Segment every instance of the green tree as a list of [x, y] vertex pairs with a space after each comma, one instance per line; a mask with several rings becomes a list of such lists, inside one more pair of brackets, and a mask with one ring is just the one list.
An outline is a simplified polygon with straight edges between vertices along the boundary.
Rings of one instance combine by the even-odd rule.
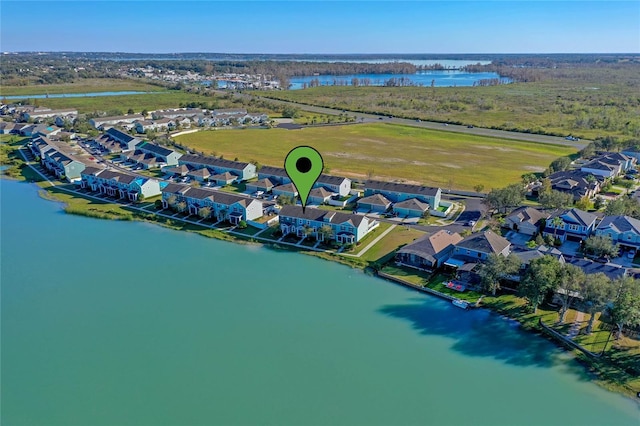
[[606, 235], [600, 236], [596, 235], [588, 238], [584, 241], [583, 249], [586, 253], [594, 255], [596, 257], [608, 257], [610, 258], [617, 257], [619, 253], [619, 245], [614, 244], [610, 236]]
[[506, 277], [515, 275], [519, 272], [522, 262], [514, 253], [506, 257], [498, 254], [491, 254], [483, 266], [479, 273], [483, 287], [486, 291], [490, 292], [495, 296], [497, 290], [500, 289], [500, 280]]
[[522, 279], [518, 289], [520, 296], [525, 297], [533, 308], [533, 312], [536, 313], [538, 307], [542, 302], [547, 294], [555, 289], [558, 285], [560, 273], [560, 262], [553, 256], [546, 255], [542, 257], [532, 260]]
[[583, 286], [585, 275], [581, 268], [568, 263], [561, 266], [560, 273], [560, 278], [557, 290], [562, 306], [560, 313], [559, 323], [564, 323], [567, 312], [579, 291]]
[[603, 310], [611, 299], [613, 294], [613, 288], [608, 277], [602, 273], [587, 274], [582, 284], [580, 291], [585, 308], [590, 315], [589, 322], [586, 331], [587, 334], [591, 334], [596, 314]]
[[294, 204], [294, 197], [284, 194], [282, 194], [278, 196], [277, 200], [279, 205], [283, 206], [287, 205], [291, 205]]
[[325, 241], [329, 241], [333, 239], [333, 229], [328, 225], [322, 225], [318, 231], [318, 235], [320, 240]]
[[507, 209], [511, 207], [515, 207], [521, 204], [524, 199], [524, 187], [520, 184], [513, 184], [501, 189], [493, 189], [488, 193], [486, 198], [482, 201], [490, 208], [496, 210], [499, 212], [506, 212]]
[[573, 198], [572, 194], [559, 191], [555, 190], [550, 190], [550, 191], [541, 193], [539, 197], [539, 201], [543, 207], [547, 208], [560, 209], [564, 209], [570, 207], [573, 203]]
[[618, 329], [616, 339], [619, 339], [622, 335], [623, 328], [626, 326], [635, 326], [640, 325], [640, 283], [632, 277], [622, 277], [614, 282], [614, 288], [618, 288], [617, 294], [610, 309], [611, 316]]
[[482, 184], [478, 184], [474, 186], [474, 191], [478, 193], [481, 193], [483, 191], [484, 187], [484, 185]]
[[202, 207], [198, 210], [198, 214], [201, 218], [205, 219], [210, 217], [212, 212], [212, 210], [210, 207], [204, 206], [206, 207]]
[[237, 226], [240, 229], [246, 229], [248, 226], [247, 222], [244, 220], [240, 220]]
[[579, 201], [577, 201], [575, 205], [578, 209], [583, 210], [585, 211], [589, 209], [591, 205], [591, 202], [588, 196], [582, 196]]
[[186, 211], [187, 207], [187, 203], [183, 201], [182, 201], [175, 203], [175, 208], [177, 211], [182, 213], [182, 212]]
[[168, 206], [175, 209], [175, 206], [177, 202], [177, 198], [175, 195], [171, 195], [166, 199]]

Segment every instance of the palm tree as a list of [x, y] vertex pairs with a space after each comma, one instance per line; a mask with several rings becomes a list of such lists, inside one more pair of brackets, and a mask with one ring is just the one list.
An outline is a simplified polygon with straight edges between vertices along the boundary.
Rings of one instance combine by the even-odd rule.
[[557, 216], [553, 218], [551, 222], [554, 228], [554, 232], [553, 237], [554, 235], [554, 241], [557, 239], [556, 235], [558, 227], [564, 224], [564, 223], [561, 217], [559, 216]]

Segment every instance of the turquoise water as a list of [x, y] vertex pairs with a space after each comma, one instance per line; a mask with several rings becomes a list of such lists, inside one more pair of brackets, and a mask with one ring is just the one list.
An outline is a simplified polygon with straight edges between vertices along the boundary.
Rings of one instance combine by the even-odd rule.
[[413, 74], [364, 74], [342, 75], [328, 75], [293, 77], [290, 78], [290, 89], [301, 89], [304, 83], [308, 83], [314, 79], [318, 79], [321, 85], [334, 85], [334, 81], [343, 82], [350, 86], [353, 78], [363, 79], [368, 78], [371, 86], [383, 86], [387, 80], [394, 78], [396, 79], [405, 78], [412, 82], [413, 85], [419, 85], [429, 87], [433, 81], [435, 87], [472, 86], [476, 82], [483, 79], [497, 79], [501, 77], [496, 73], [484, 72], [486, 73], [472, 73], [456, 70], [451, 71], [424, 71]]
[[524, 333], [510, 323], [483, 310], [469, 312], [337, 264], [303, 255], [213, 240], [144, 223], [105, 221], [63, 214], [60, 205], [39, 198], [35, 186], [1, 180], [0, 187], [2, 212], [1, 273], [2, 424], [13, 425], [308, 425], [638, 425], [640, 410], [635, 402], [594, 386], [581, 368], [547, 341]]
[[123, 95], [150, 94], [167, 93], [156, 91], [152, 92], [136, 91], [106, 91], [104, 92], [98, 92], [76, 93], [54, 94], [19, 95], [13, 96], [2, 96], [3, 99], [33, 99], [56, 98], [67, 98], [90, 97], [116, 96]]

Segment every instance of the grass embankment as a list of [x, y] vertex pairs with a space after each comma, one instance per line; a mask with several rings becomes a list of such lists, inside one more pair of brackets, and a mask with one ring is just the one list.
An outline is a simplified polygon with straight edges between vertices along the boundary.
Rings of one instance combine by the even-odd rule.
[[131, 79], [97, 78], [91, 79], [79, 79], [71, 83], [59, 84], [32, 85], [22, 86], [4, 86], [0, 87], [0, 96], [42, 95], [49, 94], [82, 93], [117, 91], [142, 91], [147, 92], [168, 90], [165, 87]]
[[562, 146], [525, 142], [386, 124], [360, 124], [356, 125], [313, 128], [298, 130], [268, 129], [215, 131], [198, 132], [177, 137], [179, 143], [205, 152], [246, 161], [256, 160], [265, 165], [282, 166], [282, 160], [291, 149], [300, 145], [314, 146], [322, 153], [325, 165], [334, 174], [364, 179], [370, 174], [383, 179], [397, 179], [449, 188], [471, 189], [478, 184], [484, 185], [486, 189], [503, 186], [520, 180], [522, 174], [543, 170], [556, 158], [575, 153], [574, 149]]
[[571, 69], [539, 70], [543, 75], [543, 81], [487, 87], [400, 87], [396, 88], [336, 86], [287, 91], [258, 92], [265, 97], [353, 111], [379, 113], [400, 117], [467, 124], [483, 127], [548, 134], [563, 135], [570, 133], [589, 139], [605, 135], [632, 137], [640, 136], [640, 105], [637, 94], [640, 89], [640, 74], [637, 67], [598, 66]]
[[[627, 338], [609, 340], [610, 327], [596, 319], [593, 332], [589, 335], [584, 334], [588, 320], [588, 313], [580, 324], [581, 333], [573, 340], [588, 350], [599, 355], [607, 347], [601, 358], [591, 358], [576, 350], [571, 350], [576, 359], [597, 376], [596, 382], [607, 389], [633, 397], [640, 391], [640, 377], [637, 373], [640, 356], [640, 341]], [[541, 306], [535, 314], [528, 311], [526, 301], [513, 294], [505, 293], [496, 296], [484, 296], [480, 305], [517, 321], [524, 329], [546, 336], [542, 333], [539, 324], [540, 319], [547, 325], [552, 327], [561, 333], [566, 334], [577, 317], [575, 310], [569, 310], [564, 324], [559, 324], [559, 309], [546, 305]], [[469, 302], [475, 303], [482, 294], [474, 291], [457, 292], [441, 284], [450, 278], [442, 274], [432, 275], [409, 268], [389, 265], [382, 269], [382, 272], [395, 276], [416, 285], [427, 287]]]

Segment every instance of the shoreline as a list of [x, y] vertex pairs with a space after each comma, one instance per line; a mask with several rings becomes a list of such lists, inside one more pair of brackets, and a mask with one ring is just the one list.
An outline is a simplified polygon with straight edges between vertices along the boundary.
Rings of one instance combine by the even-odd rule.
[[[420, 287], [396, 277], [392, 280], [378, 274], [377, 270], [366, 264], [358, 261], [358, 257], [338, 255], [325, 251], [319, 251], [285, 242], [280, 243], [269, 239], [247, 235], [228, 229], [213, 228], [181, 218], [175, 218], [156, 212], [141, 213], [145, 210], [134, 205], [122, 204], [88, 194], [81, 193], [57, 185], [39, 171], [28, 161], [20, 147], [15, 149], [19, 152], [24, 166], [41, 178], [40, 182], [11, 177], [3, 174], [0, 178], [20, 182], [36, 184], [38, 191], [38, 195], [45, 200], [62, 203], [65, 213], [98, 219], [117, 220], [132, 220], [156, 224], [172, 230], [194, 232], [204, 237], [244, 244], [261, 245], [269, 249], [293, 251], [336, 262], [367, 273], [373, 272], [374, 276], [412, 289], [421, 293], [428, 293], [432, 296], [439, 297], [436, 293], [440, 294], [445, 300], [453, 297], [435, 290], [427, 291]], [[478, 307], [500, 315], [517, 322], [522, 329], [544, 338], [566, 353], [570, 354], [574, 360], [584, 367], [588, 373], [594, 375], [594, 383], [610, 391], [624, 396], [639, 404], [637, 397], [640, 390], [636, 390], [608, 379], [602, 370], [607, 365], [599, 365], [599, 359], [593, 360], [576, 349], [570, 350], [561, 342], [544, 333], [540, 326], [530, 326], [524, 323], [517, 318], [510, 317], [507, 312], [502, 311], [491, 303], [481, 303]], [[111, 217], [106, 214], [93, 214], [86, 212], [69, 209], [69, 203], [56, 197], [55, 189], [86, 200], [98, 200], [106, 204], [116, 206], [131, 213], [130, 217], [123, 218]], [[185, 226], [195, 226], [202, 229], [183, 229]], [[174, 225], [174, 222], [185, 225], [182, 227]], [[614, 363], [610, 367], [619, 368]], [[40, 183], [49, 184], [41, 187]]]

